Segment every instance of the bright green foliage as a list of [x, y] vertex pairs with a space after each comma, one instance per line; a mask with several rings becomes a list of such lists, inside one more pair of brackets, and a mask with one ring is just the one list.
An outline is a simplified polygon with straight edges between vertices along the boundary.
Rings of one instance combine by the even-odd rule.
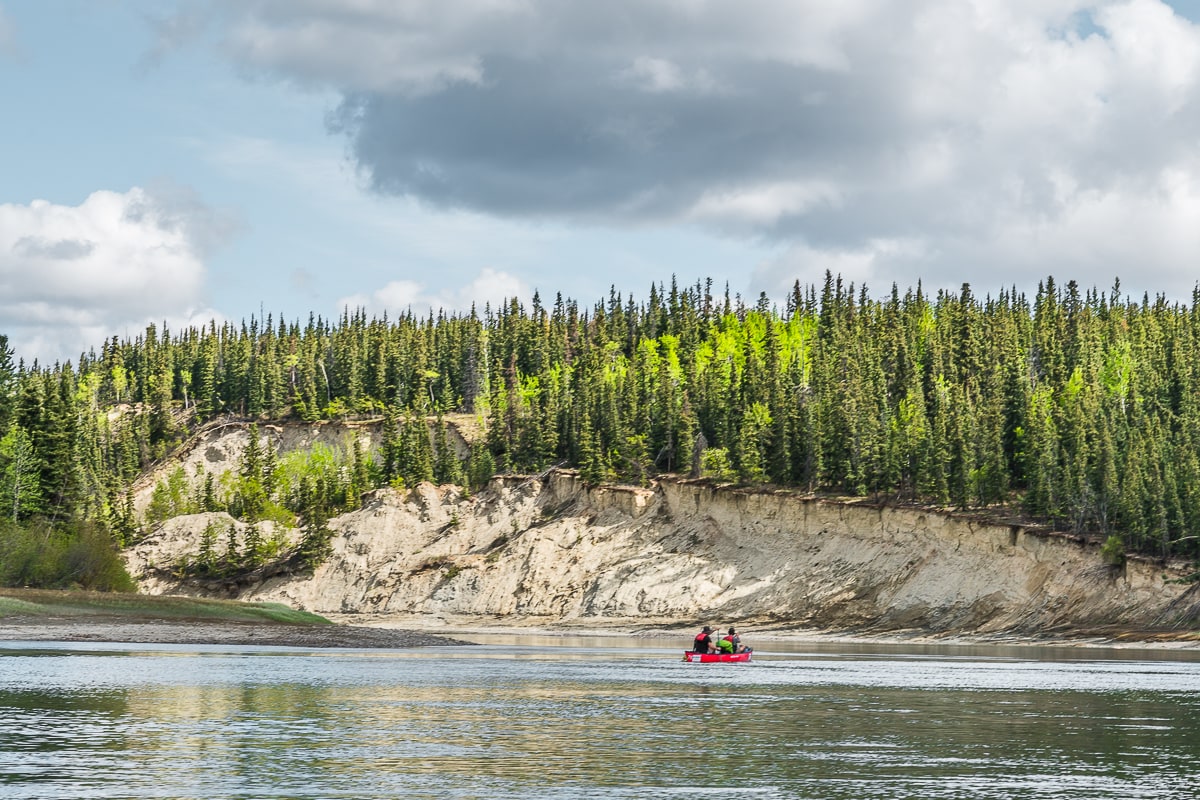
[[706, 448], [701, 458], [701, 475], [720, 481], [737, 481], [737, 473], [733, 466], [726, 448]]
[[296, 513], [303, 514], [313, 509], [327, 511], [340, 507], [345, 503], [349, 477], [352, 473], [351, 463], [344, 450], [318, 442], [306, 451], [295, 451], [286, 454], [280, 459], [275, 478], [278, 496], [284, 506]]
[[0, 440], [0, 518], [7, 518], [15, 522], [41, 510], [42, 504], [42, 490], [38, 460], [29, 436], [20, 425], [13, 425]]
[[1113, 534], [1106, 539], [1101, 548], [1101, 557], [1103, 561], [1111, 566], [1118, 567], [1122, 566], [1125, 562], [1125, 554], [1123, 542], [1120, 536]]
[[194, 496], [189, 490], [188, 480], [183, 467], [177, 467], [167, 478], [156, 483], [146, 514], [146, 521], [152, 525], [176, 516], [192, 513], [198, 510], [192, 502]]
[[17, 389], [17, 372], [14, 366], [13, 357], [14, 351], [9, 345], [7, 336], [0, 333], [0, 435], [8, 430], [14, 410], [14, 406]]
[[[494, 471], [538, 472], [561, 462], [576, 466], [587, 481], [647, 481], [659, 472], [690, 472], [694, 443], [704, 437], [708, 472], [737, 481], [968, 507], [1010, 504], [1051, 523], [1102, 537], [1118, 533], [1128, 549], [1160, 555], [1200, 556], [1200, 292], [1189, 307], [1147, 297], [1137, 301], [1047, 279], [1030, 298], [1013, 290], [979, 299], [968, 286], [934, 295], [893, 287], [879, 299], [829, 273], [819, 286], [795, 286], [781, 311], [762, 296], [751, 306], [708, 283], [652, 287], [644, 304], [613, 291], [589, 307], [561, 297], [524, 306], [516, 299], [469, 313], [370, 319], [361, 311], [288, 323], [268, 318], [172, 332], [151, 327], [130, 342], [114, 338], [73, 366], [17, 370], [0, 337], [0, 437], [26, 437], [22, 495], [31, 499], [15, 516], [106, 519], [132, 537], [124, 497], [136, 476], [204, 421], [228, 414], [249, 421], [291, 415], [375, 426], [375, 440], [276, 455], [268, 437], [249, 446], [234, 480], [196, 476], [181, 497], [169, 478], [152, 503], [152, 520], [190, 509], [230, 511], [246, 521], [292, 515], [301, 526], [354, 507], [369, 489], [435, 480], [482, 486]], [[455, 412], [476, 416], [487, 428], [461, 459], [446, 421]]]

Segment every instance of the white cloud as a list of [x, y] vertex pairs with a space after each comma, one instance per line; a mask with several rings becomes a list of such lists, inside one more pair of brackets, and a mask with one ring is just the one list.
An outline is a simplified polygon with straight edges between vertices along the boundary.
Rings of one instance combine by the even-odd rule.
[[360, 293], [341, 298], [338, 302], [338, 307], [355, 309], [364, 308], [374, 314], [378, 314], [387, 311], [393, 314], [411, 309], [415, 312], [419, 312], [433, 305], [433, 299], [424, 296], [422, 285], [414, 281], [405, 280], [389, 281], [389, 283], [369, 294]]
[[288, 0], [227, 0], [217, 3], [230, 18], [223, 45], [233, 57], [248, 68], [270, 72], [309, 87], [335, 86], [354, 90], [425, 93], [458, 83], [477, 84], [484, 80], [484, 70], [475, 43], [500, 33], [520, 39], [522, 29], [533, 21], [526, 3], [519, 0], [472, 0], [462, 3], [447, 3], [436, 0], [407, 0], [401, 4], [384, 0], [359, 0], [351, 4], [334, 0], [310, 0], [301, 4]]
[[845, 282], [866, 283], [873, 293], [888, 291], [894, 282], [903, 290], [921, 281], [926, 291], [955, 290], [968, 281], [980, 296], [1011, 285], [1028, 292], [1048, 275], [1075, 280], [1085, 287], [1107, 290], [1118, 277], [1125, 289], [1140, 297], [1141, 292], [1162, 293], [1175, 300], [1189, 300], [1197, 283], [1196, 256], [1200, 251], [1200, 162], [1187, 167], [1164, 169], [1149, 186], [1084, 187], [1063, 172], [1049, 176], [1056, 212], [1053, 216], [1037, 217], [1022, 213], [1017, 201], [1000, 210], [987, 226], [955, 237], [873, 240], [855, 248], [795, 242], [780, 255], [757, 264], [751, 282], [753, 288], [781, 298], [795, 281], [819, 284], [826, 269], [842, 276]]
[[1156, 0], [1131, 0], [1127, 2], [1103, 7], [1097, 12], [1098, 22], [1108, 33], [1115, 53], [1122, 67], [1123, 77], [1130, 79], [1143, 89], [1153, 89], [1158, 95], [1163, 107], [1171, 114], [1180, 111], [1183, 105], [1195, 101], [1197, 79], [1200, 74], [1200, 50], [1197, 46], [1196, 26], [1173, 13], [1169, 7]]
[[[917, 260], [924, 261], [931, 257], [927, 243], [919, 240], [873, 240], [858, 248], [819, 248], [803, 242], [793, 244], [783, 253], [757, 265], [751, 278], [750, 285], [754, 292], [763, 291], [773, 298], [784, 298], [797, 280], [802, 286], [813, 285], [820, 286], [826, 271], [841, 277], [845, 284], [867, 285], [873, 296], [878, 297], [896, 281], [903, 290], [907, 285], [894, 277], [898, 266]], [[958, 288], [949, 285], [944, 288]]]
[[766, 182], [757, 185], [737, 187], [727, 190], [709, 190], [702, 194], [688, 214], [690, 220], [715, 226], [719, 228], [736, 230], [738, 226], [751, 231], [775, 224], [783, 217], [803, 214], [817, 206], [835, 207], [842, 202], [841, 191], [838, 186], [827, 180], [814, 181]]
[[28, 205], [0, 204], [0, 325], [19, 357], [32, 361], [70, 360], [113, 335], [136, 335], [150, 322], [180, 325], [213, 317], [203, 306], [205, 271], [202, 253], [208, 241], [206, 213], [185, 214], [177, 198], [164, 200], [139, 187], [126, 192], [96, 191], [78, 206], [62, 206], [37, 199]]
[[409, 310], [419, 316], [439, 311], [466, 313], [474, 306], [480, 315], [489, 303], [493, 311], [506, 300], [514, 298], [521, 300], [531, 296], [532, 291], [522, 280], [512, 274], [485, 267], [469, 284], [448, 289], [431, 291], [423, 284], [410, 280], [395, 280], [368, 294], [360, 293], [342, 298], [338, 303], [338, 310], [363, 308], [370, 314], [379, 316], [386, 312], [391, 317]]
[[1117, 185], [1101, 188], [1080, 185], [1067, 175], [1054, 176], [1058, 215], [1049, 221], [1014, 215], [1000, 222], [989, 241], [993, 263], [1034, 275], [1058, 274], [1054, 264], [1069, 263], [1075, 267], [1072, 276], [1082, 283], [1094, 281], [1101, 288], [1110, 285], [1113, 278], [1120, 275], [1126, 286], [1143, 284], [1146, 275], [1154, 275], [1154, 284], [1146, 287], [1152, 294], [1162, 290], [1177, 299], [1189, 298], [1198, 276], [1195, 259], [1200, 247], [1200, 160], [1193, 163], [1165, 168], [1150, 183], [1139, 178], [1136, 185]]

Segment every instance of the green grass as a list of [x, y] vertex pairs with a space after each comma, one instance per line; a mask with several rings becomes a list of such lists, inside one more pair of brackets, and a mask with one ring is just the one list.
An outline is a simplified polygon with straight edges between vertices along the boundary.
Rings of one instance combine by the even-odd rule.
[[46, 613], [43, 607], [37, 604], [11, 597], [0, 596], [0, 618], [13, 615], [36, 615]]
[[85, 617], [89, 616], [116, 617], [128, 619], [251, 622], [305, 625], [333, 624], [317, 614], [295, 610], [278, 603], [255, 603], [187, 597], [142, 595], [135, 594], [0, 588], [0, 617], [21, 616]]

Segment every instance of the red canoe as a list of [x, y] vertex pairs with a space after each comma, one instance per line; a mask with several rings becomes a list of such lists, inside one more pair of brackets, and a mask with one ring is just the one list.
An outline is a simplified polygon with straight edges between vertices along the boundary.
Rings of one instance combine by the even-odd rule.
[[683, 660], [688, 662], [697, 663], [738, 662], [747, 662], [751, 661], [752, 651], [746, 651], [734, 654], [716, 653], [700, 653], [685, 651]]

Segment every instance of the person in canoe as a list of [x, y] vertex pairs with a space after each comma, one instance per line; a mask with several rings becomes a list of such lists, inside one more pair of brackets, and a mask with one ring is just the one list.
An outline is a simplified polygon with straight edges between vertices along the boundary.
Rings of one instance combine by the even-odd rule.
[[747, 652], [750, 648], [742, 644], [739, 636], [734, 627], [730, 627], [726, 636], [722, 637], [717, 644], [721, 652], [736, 653]]
[[692, 651], [696, 653], [712, 653], [717, 651], [713, 643], [712, 638], [713, 629], [709, 626], [705, 625], [700, 633], [696, 634]]

